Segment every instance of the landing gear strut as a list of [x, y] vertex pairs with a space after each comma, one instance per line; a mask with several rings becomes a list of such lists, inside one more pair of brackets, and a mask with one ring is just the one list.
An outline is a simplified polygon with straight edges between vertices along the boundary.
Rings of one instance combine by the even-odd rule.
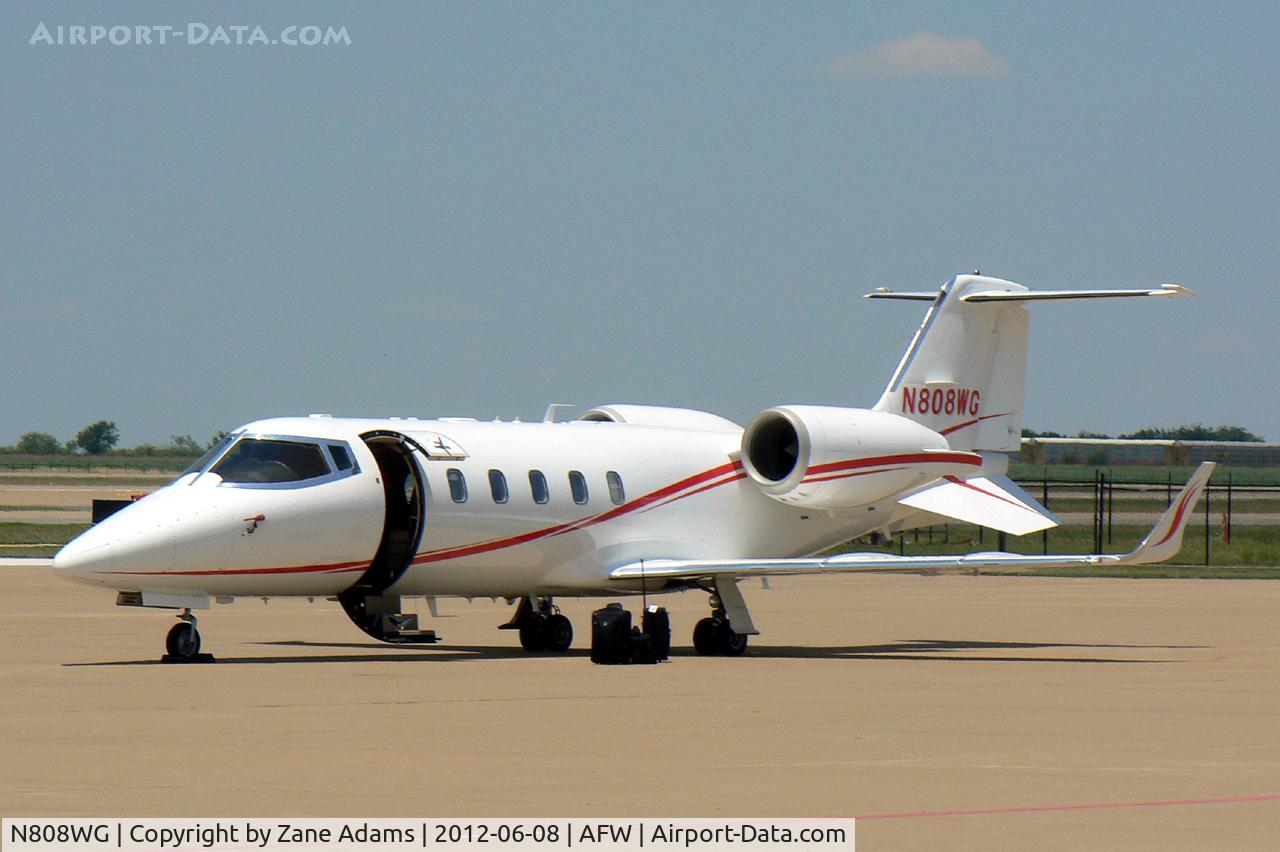
[[526, 596], [522, 598], [512, 619], [500, 629], [518, 629], [521, 645], [526, 651], [562, 653], [568, 650], [573, 640], [573, 629], [570, 620], [559, 611], [550, 598]]
[[727, 613], [718, 595], [712, 594], [710, 600], [712, 615], [697, 622], [693, 632], [693, 644], [697, 654], [707, 656], [715, 655], [740, 656], [746, 651], [748, 643], [748, 635], [733, 630]]
[[209, 655], [200, 655], [200, 635], [197, 628], [197, 620], [190, 609], [185, 609], [178, 617], [180, 622], [175, 624], [167, 634], [165, 644], [167, 653], [163, 659], [169, 662], [192, 662], [203, 658], [212, 659]]

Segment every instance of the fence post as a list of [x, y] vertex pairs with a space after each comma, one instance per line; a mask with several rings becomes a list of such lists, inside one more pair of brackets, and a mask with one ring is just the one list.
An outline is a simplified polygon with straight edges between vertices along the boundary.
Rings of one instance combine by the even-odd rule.
[[1224, 525], [1224, 543], [1230, 546], [1232, 529], [1232, 474], [1228, 473], [1227, 487], [1225, 524]]
[[1100, 470], [1095, 470], [1094, 494], [1093, 553], [1098, 554], [1102, 553], [1103, 549], [1104, 515], [1105, 507], [1105, 476]]
[[1107, 544], [1113, 543], [1113, 523], [1114, 501], [1114, 479], [1110, 477], [1107, 481]]
[[[1048, 486], [1047, 467], [1045, 470], [1045, 477], [1042, 487], [1042, 504], [1047, 510], [1049, 507], [1049, 491]], [[1048, 529], [1046, 528], [1042, 533], [1042, 551], [1044, 555], [1048, 555]]]

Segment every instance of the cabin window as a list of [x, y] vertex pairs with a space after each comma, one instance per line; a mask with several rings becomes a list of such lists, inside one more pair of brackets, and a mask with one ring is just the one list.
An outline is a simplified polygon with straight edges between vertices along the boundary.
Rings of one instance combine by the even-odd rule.
[[467, 499], [467, 488], [464, 474], [458, 468], [451, 468], [447, 470], [447, 477], [451, 499], [456, 503], [464, 503]]
[[540, 470], [529, 470], [529, 479], [532, 497], [533, 501], [537, 504], [546, 504], [549, 500], [549, 492], [546, 477]]
[[246, 484], [285, 483], [297, 482], [326, 476], [332, 471], [318, 443], [273, 439], [243, 438], [236, 443], [211, 470], [227, 483]]
[[328, 448], [335, 465], [339, 471], [349, 470], [354, 466], [349, 452], [345, 446], [336, 444], [327, 444]]
[[588, 503], [588, 494], [587, 485], [584, 475], [579, 471], [570, 471], [568, 475], [571, 493], [574, 503], [581, 505]]
[[489, 482], [493, 501], [498, 504], [504, 504], [508, 502], [509, 496], [507, 481], [505, 475], [499, 470], [495, 469], [491, 469], [488, 473]]
[[607, 471], [606, 478], [610, 498], [613, 504], [620, 505], [625, 502], [625, 492], [621, 477], [616, 471]]

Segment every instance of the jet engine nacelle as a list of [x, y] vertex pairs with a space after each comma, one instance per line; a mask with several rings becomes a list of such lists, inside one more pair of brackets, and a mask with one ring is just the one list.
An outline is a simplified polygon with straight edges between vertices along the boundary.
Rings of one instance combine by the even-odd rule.
[[710, 431], [739, 431], [740, 426], [720, 416], [697, 410], [671, 407], [627, 404], [615, 404], [595, 408], [582, 415], [580, 420], [594, 422], [607, 422]]
[[795, 405], [770, 408], [753, 419], [743, 433], [741, 458], [747, 475], [769, 496], [781, 502], [812, 509], [843, 509], [871, 504], [949, 474], [968, 474], [982, 466], [979, 455], [951, 451], [945, 437], [915, 422], [890, 413], [850, 408]]

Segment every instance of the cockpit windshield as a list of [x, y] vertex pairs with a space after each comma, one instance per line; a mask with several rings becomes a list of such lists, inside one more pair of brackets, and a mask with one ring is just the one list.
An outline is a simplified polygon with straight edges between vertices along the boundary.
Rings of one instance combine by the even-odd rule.
[[258, 438], [241, 438], [211, 470], [228, 483], [284, 483], [308, 480], [329, 475], [331, 471], [328, 461], [318, 444], [299, 441]]
[[230, 443], [234, 440], [236, 436], [230, 435], [226, 435], [207, 450], [195, 461], [184, 470], [180, 476], [203, 471], [205, 467], [222, 453]]

